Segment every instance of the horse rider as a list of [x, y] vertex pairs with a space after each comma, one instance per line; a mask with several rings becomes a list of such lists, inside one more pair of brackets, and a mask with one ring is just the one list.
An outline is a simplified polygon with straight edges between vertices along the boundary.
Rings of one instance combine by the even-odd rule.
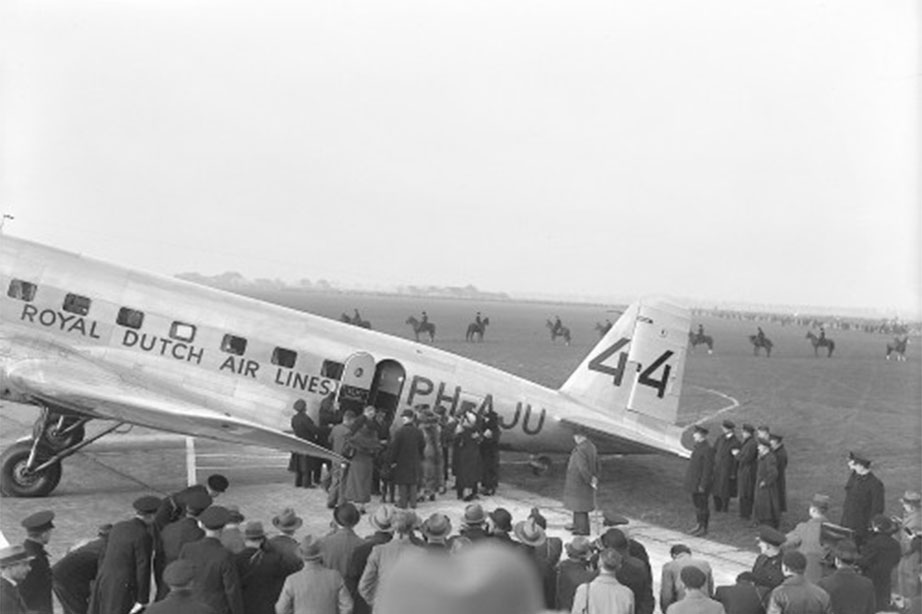
[[765, 340], [765, 334], [761, 327], [757, 327], [757, 334], [756, 336], [757, 340], [760, 344], [764, 344]]
[[824, 342], [826, 340], [826, 336], [825, 329], [823, 325], [821, 325], [820, 328], [818, 341], [820, 342]]
[[478, 328], [482, 328], [482, 322], [481, 313], [478, 311], [475, 316], [474, 322]]
[[421, 328], [428, 324], [428, 316], [426, 312], [427, 311], [422, 311], [421, 316], [420, 326]]
[[561, 330], [563, 326], [560, 318], [558, 314], [555, 317], [555, 321], [552, 329], [555, 334], [559, 333]]
[[699, 341], [703, 341], [705, 336], [705, 334], [704, 329], [702, 324], [699, 324], [698, 327], [697, 336], [697, 340]]
[[362, 319], [359, 312], [357, 308], [354, 308], [354, 312], [353, 321], [356, 324], [362, 323]]

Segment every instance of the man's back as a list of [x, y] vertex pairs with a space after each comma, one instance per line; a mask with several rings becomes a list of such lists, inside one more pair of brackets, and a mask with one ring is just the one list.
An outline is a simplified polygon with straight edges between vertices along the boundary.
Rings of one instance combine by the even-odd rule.
[[660, 602], [661, 609], [665, 611], [668, 606], [684, 598], [685, 594], [685, 586], [680, 577], [681, 570], [687, 566], [694, 566], [701, 570], [706, 575], [706, 591], [709, 595], [713, 589], [713, 579], [711, 567], [707, 561], [686, 554], [679, 556], [675, 559], [664, 564], [662, 572]]
[[334, 613], [352, 610], [353, 603], [342, 577], [337, 571], [323, 567], [315, 562], [308, 562], [303, 569], [287, 577], [284, 583], [277, 605], [276, 611], [288, 614]]
[[734, 585], [722, 586], [716, 588], [715, 595], [715, 599], [721, 603], [724, 607], [726, 614], [764, 614], [764, 608], [758, 592], [754, 584], [746, 582], [741, 582]]
[[180, 557], [195, 563], [196, 571], [193, 595], [216, 610], [217, 614], [243, 614], [242, 598], [237, 570], [231, 553], [223, 547], [218, 539], [213, 537], [205, 537], [198, 541], [189, 543], [183, 546]]
[[724, 606], [721, 603], [710, 598], [699, 590], [688, 591], [683, 599], [672, 604], [666, 609], [666, 614], [725, 614]]
[[576, 613], [599, 614], [634, 614], [635, 609], [633, 592], [608, 573], [604, 573], [591, 582], [579, 586], [574, 597], [572, 611]]
[[822, 579], [818, 582], [818, 586], [823, 589], [829, 594], [832, 609], [835, 614], [874, 614], [876, 607], [874, 584], [870, 579], [859, 574], [855, 568], [838, 568], [833, 574]]
[[829, 595], [823, 589], [808, 581], [801, 575], [795, 575], [788, 578], [780, 585], [773, 590], [770, 596], [766, 614], [832, 614]]

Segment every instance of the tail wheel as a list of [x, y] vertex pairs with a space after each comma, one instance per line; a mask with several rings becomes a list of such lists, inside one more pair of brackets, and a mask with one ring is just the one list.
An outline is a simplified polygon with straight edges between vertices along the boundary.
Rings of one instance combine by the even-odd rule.
[[529, 460], [529, 465], [532, 471], [535, 476], [541, 476], [547, 473], [551, 467], [552, 463], [551, 459], [547, 456], [541, 456], [537, 457], [534, 457]]
[[[0, 458], [0, 490], [5, 496], [24, 497], [43, 497], [51, 493], [59, 483], [62, 475], [61, 463], [57, 462], [40, 472], [34, 472], [29, 469], [28, 463], [33, 445], [29, 442], [21, 442], [13, 445], [6, 450]], [[53, 451], [47, 448], [38, 447], [35, 463], [40, 464], [53, 455]]]

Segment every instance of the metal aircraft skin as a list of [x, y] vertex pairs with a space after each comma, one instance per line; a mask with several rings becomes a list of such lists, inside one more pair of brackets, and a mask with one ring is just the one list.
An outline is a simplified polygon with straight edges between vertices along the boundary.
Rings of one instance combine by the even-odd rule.
[[502, 448], [538, 454], [571, 450], [573, 429], [584, 428], [603, 453], [664, 453], [688, 457], [676, 420], [690, 328], [689, 311], [662, 299], [632, 303], [558, 391], [431, 346], [168, 277], [143, 273], [0, 233], [0, 398], [43, 407], [31, 436], [3, 451], [0, 486], [8, 496], [43, 496], [51, 492], [61, 478], [61, 461], [98, 437], [88, 437], [83, 426], [92, 418], [112, 422], [103, 434], [127, 423], [176, 433], [340, 459], [324, 448], [293, 436], [289, 429], [293, 401], [303, 397], [313, 413], [330, 392], [345, 406], [378, 405], [393, 413], [423, 404], [443, 407], [453, 415], [492, 408], [499, 414]]

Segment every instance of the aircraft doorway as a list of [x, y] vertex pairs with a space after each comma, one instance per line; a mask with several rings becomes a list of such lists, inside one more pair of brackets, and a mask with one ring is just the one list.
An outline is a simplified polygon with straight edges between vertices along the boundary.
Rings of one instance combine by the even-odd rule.
[[377, 408], [386, 410], [389, 423], [394, 418], [399, 402], [406, 375], [405, 370], [399, 362], [391, 359], [385, 359], [378, 363], [375, 372], [374, 380], [372, 384], [370, 397], [371, 401]]
[[357, 352], [349, 357], [344, 364], [343, 372], [337, 396], [337, 400], [341, 411], [352, 410], [359, 416], [364, 408], [369, 402], [372, 383], [376, 375], [374, 358], [366, 352]]

